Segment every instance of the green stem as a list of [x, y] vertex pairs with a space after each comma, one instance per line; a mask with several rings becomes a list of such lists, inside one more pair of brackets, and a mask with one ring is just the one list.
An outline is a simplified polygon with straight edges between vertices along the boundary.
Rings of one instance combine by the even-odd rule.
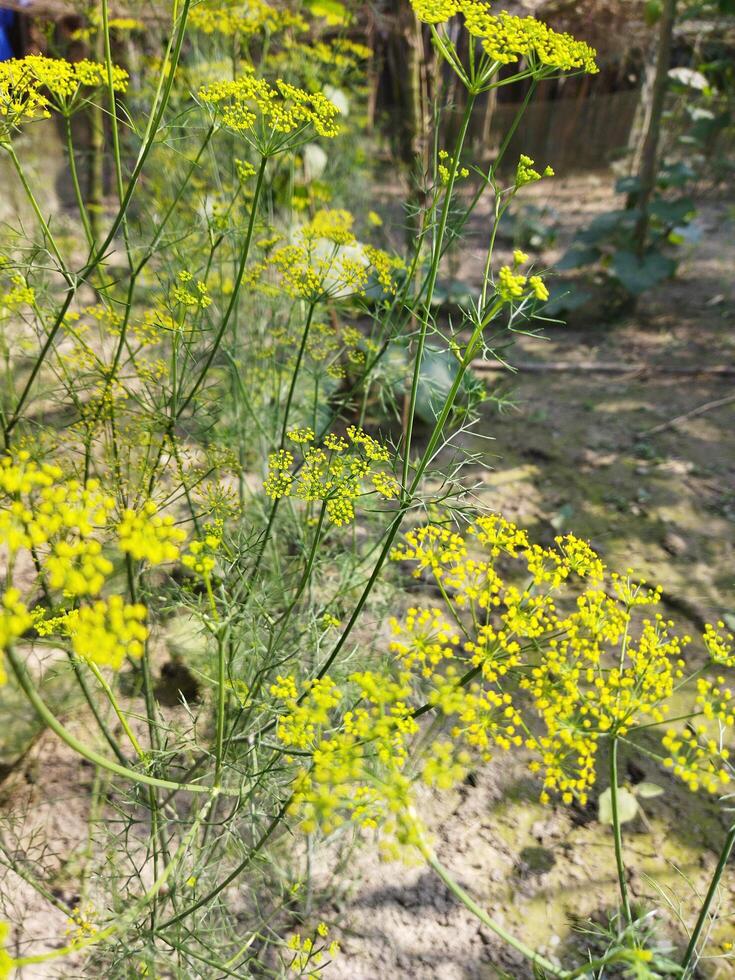
[[79, 661], [69, 652], [69, 659], [76, 679], [88, 706], [103, 735], [122, 765], [126, 765], [127, 760], [119, 744], [109, 729], [99, 710], [85, 679]]
[[735, 824], [733, 824], [726, 837], [706, 895], [682, 962], [682, 976], [684, 980], [693, 975], [692, 971], [698, 958], [697, 945], [707, 921], [708, 915], [727, 864], [735, 846]]
[[610, 747], [609, 770], [611, 797], [611, 806], [614, 842], [617, 875], [626, 925], [632, 925], [632, 914], [629, 901], [622, 844], [622, 833], [619, 813], [618, 786], [617, 748], [618, 740], [614, 735], [610, 740]]
[[450, 177], [446, 188], [444, 201], [436, 236], [423, 306], [423, 313], [414, 367], [409, 403], [403, 451], [403, 467], [402, 486], [405, 494], [408, 481], [414, 420], [420, 380], [421, 367], [431, 312], [431, 304], [433, 299], [455, 182], [460, 165], [460, 158], [468, 129], [475, 97], [469, 94], [451, 162]]
[[267, 157], [263, 155], [258, 172], [253, 198], [248, 226], [241, 254], [240, 261], [228, 306], [213, 344], [194, 385], [177, 409], [176, 418], [181, 416], [193, 399], [206, 378], [210, 367], [218, 351], [231, 317], [238, 301], [240, 288], [248, 257], [253, 236], [259, 201], [263, 185], [267, 161]]
[[422, 847], [421, 849], [429, 865], [440, 878], [456, 898], [484, 924], [498, 936], [538, 967], [558, 978], [565, 978], [570, 975], [564, 970], [558, 967], [534, 950], [505, 930], [497, 921], [490, 917], [452, 877], [429, 849]]
[[88, 665], [107, 697], [131, 744], [139, 759], [145, 759], [145, 753], [130, 726], [128, 721], [117, 700], [111, 687], [97, 666], [89, 660]]
[[[166, 789], [204, 794], [213, 794], [212, 788], [203, 785], [181, 783], [149, 776], [107, 759], [78, 740], [58, 720], [40, 696], [20, 659], [12, 648], [8, 648], [5, 652], [19, 685], [42, 721], [75, 752], [95, 765], [135, 782]], [[238, 796], [237, 792], [233, 791], [229, 795]]]
[[290, 384], [285, 407], [280, 439], [280, 448], [284, 448], [287, 432], [289, 417], [296, 385], [309, 335], [316, 304], [313, 301], [309, 306], [295, 365], [293, 370]]
[[37, 201], [23, 170], [22, 166], [12, 145], [8, 143], [2, 145], [10, 156], [13, 166], [50, 247], [52, 252], [58, 263], [63, 277], [69, 286], [73, 286], [73, 279], [60, 252], [48, 225], [41, 211]]
[[94, 235], [80, 185], [72, 134], [71, 117], [67, 114], [64, 119], [65, 123], [66, 146], [73, 188], [80, 218], [90, 250], [94, 248]]

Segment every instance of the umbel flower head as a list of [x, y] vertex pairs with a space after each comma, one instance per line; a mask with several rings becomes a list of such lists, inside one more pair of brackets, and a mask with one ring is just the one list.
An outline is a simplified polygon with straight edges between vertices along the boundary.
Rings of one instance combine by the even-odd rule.
[[[395, 844], [421, 846], [422, 827], [414, 815], [414, 781], [445, 789], [461, 780], [474, 760], [489, 760], [498, 751], [524, 750], [542, 802], [586, 803], [596, 782], [598, 750], [609, 738], [623, 738], [634, 747], [639, 728], [647, 741], [641, 749], [694, 791], [724, 792], [734, 773], [725, 737], [735, 726], [735, 689], [721, 665], [730, 659], [729, 639], [708, 626], [703, 639], [721, 672], [709, 679], [684, 657], [691, 638], [677, 635], [656, 608], [662, 593], [627, 575], [609, 574], [590, 544], [571, 534], [557, 537], [550, 548], [532, 543], [526, 531], [496, 513], [476, 518], [464, 535], [433, 523], [408, 532], [391, 556], [414, 567], [415, 575], [433, 577], [445, 603], [413, 607], [390, 621], [389, 665], [353, 675], [340, 684], [328, 676], [302, 681], [292, 675], [278, 677], [270, 689], [279, 714], [277, 733], [287, 755], [291, 749], [312, 756], [297, 772], [291, 809], [307, 831], [335, 829], [348, 820], [368, 830], [380, 826]], [[434, 739], [421, 766], [417, 764], [411, 741], [419, 730], [417, 715], [429, 708], [445, 723], [445, 736]], [[682, 718], [681, 698], [687, 681], [692, 681], [691, 712]], [[648, 739], [659, 726], [662, 752], [652, 752]]]
[[189, 23], [191, 27], [209, 35], [217, 33], [227, 36], [251, 37], [266, 32], [270, 35], [286, 30], [302, 33], [308, 30], [308, 22], [298, 14], [268, 3], [263, 0], [250, 0], [223, 3], [218, 0], [214, 4], [208, 0], [203, 0], [193, 7], [189, 16]]
[[[125, 602], [120, 595], [106, 595], [114, 567], [114, 557], [120, 562], [124, 556], [155, 566], [178, 558], [184, 535], [169, 516], [161, 515], [151, 501], [138, 510], [125, 510], [117, 520], [115, 502], [94, 479], [84, 483], [66, 478], [60, 466], [35, 462], [26, 451], [0, 459], [0, 551], [7, 570], [8, 585], [0, 595], [0, 652], [10, 647], [34, 626], [38, 636], [59, 636], [67, 639], [75, 656], [97, 665], [119, 670], [126, 659], [137, 659], [142, 655], [147, 635], [145, 606]], [[44, 607], [28, 608], [18, 588], [11, 583], [19, 560], [35, 563], [39, 577], [50, 597], [59, 601], [55, 614]], [[0, 662], [0, 683], [6, 679]]]
[[271, 155], [300, 144], [308, 139], [312, 130], [318, 135], [329, 138], [335, 137], [339, 132], [339, 109], [321, 93], [310, 93], [278, 78], [274, 87], [265, 80], [256, 76], [254, 69], [248, 67], [243, 75], [233, 81], [219, 81], [200, 89], [199, 96], [203, 103], [211, 108], [222, 125], [244, 138], [264, 155]]
[[[21, 59], [11, 59], [0, 63], [0, 139], [7, 139], [11, 132], [25, 122], [50, 116], [49, 110], [54, 109], [68, 116], [81, 106], [90, 96], [90, 90], [98, 89], [107, 83], [107, 67], [103, 64], [84, 60], [74, 62], [37, 55], [31, 55]], [[124, 92], [127, 86], [128, 75], [124, 69], [113, 66], [112, 73], [113, 89], [118, 92]]]
[[394, 476], [379, 467], [390, 462], [390, 454], [387, 448], [357, 426], [349, 426], [346, 438], [331, 434], [326, 437], [322, 447], [313, 446], [315, 435], [311, 428], [293, 429], [289, 434], [290, 441], [303, 449], [302, 465], [295, 475], [292, 471], [295, 461], [293, 453], [285, 448], [272, 453], [269, 458], [269, 474], [264, 486], [266, 492], [273, 500], [291, 495], [307, 501], [323, 501], [327, 518], [334, 525], [341, 526], [352, 522], [355, 517], [355, 500], [373, 491], [384, 500], [395, 499], [399, 493], [399, 486]]
[[[461, 79], [467, 88], [476, 93], [493, 87], [499, 68], [506, 64], [525, 62], [524, 74], [541, 79], [571, 72], [596, 73], [598, 69], [595, 61], [596, 53], [593, 48], [565, 33], [558, 33], [534, 17], [520, 17], [501, 11], [496, 15], [491, 12], [491, 5], [484, 0], [410, 0], [419, 20], [430, 25], [437, 48]], [[482, 59], [472, 59], [467, 67], [462, 64], [454, 40], [443, 26], [455, 16], [462, 14], [466, 30], [478, 42], [482, 52]]]
[[385, 293], [395, 293], [394, 273], [404, 264], [399, 259], [376, 247], [359, 242], [352, 231], [353, 217], [348, 211], [337, 209], [322, 209], [299, 229], [294, 242], [276, 249], [253, 271], [253, 275], [263, 275], [269, 269], [276, 269], [283, 287], [291, 295], [314, 303], [324, 298], [341, 299], [362, 295], [373, 278]]

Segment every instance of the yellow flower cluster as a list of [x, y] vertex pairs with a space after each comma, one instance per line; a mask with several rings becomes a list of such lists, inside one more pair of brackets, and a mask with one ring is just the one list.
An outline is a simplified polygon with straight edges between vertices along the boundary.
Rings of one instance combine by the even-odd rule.
[[534, 160], [522, 153], [516, 170], [515, 183], [515, 188], [520, 188], [528, 184], [536, 182], [540, 180], [544, 177], [554, 177], [554, 171], [551, 166], [547, 166], [542, 174], [534, 169]]
[[359, 706], [345, 713], [340, 728], [325, 734], [337, 706], [346, 699], [346, 694], [328, 677], [307, 684], [301, 699], [297, 697], [298, 685], [293, 677], [279, 678], [271, 688], [271, 695], [284, 701], [285, 713], [279, 717], [278, 737], [286, 747], [296, 746], [311, 753], [311, 765], [300, 768], [294, 782], [294, 797], [289, 810], [299, 817], [303, 830], [311, 833], [320, 826], [326, 833], [336, 829], [348, 819], [364, 829], [383, 828], [387, 837], [406, 845], [419, 843], [417, 822], [412, 814], [411, 780], [404, 771], [408, 760], [407, 741], [419, 731], [405, 700], [410, 693], [410, 686], [403, 678], [396, 681], [381, 673], [364, 672], [350, 676], [348, 683], [359, 694]]
[[403, 624], [395, 617], [390, 620], [393, 637], [389, 649], [400, 658], [406, 669], [413, 669], [418, 666], [426, 677], [431, 677], [440, 662], [454, 658], [454, 648], [459, 642], [459, 636], [438, 608], [424, 609], [411, 608], [407, 611]]
[[[638, 727], [665, 726], [674, 694], [686, 682], [683, 650], [691, 638], [675, 635], [660, 613], [640, 621], [637, 609], [657, 604], [661, 592], [627, 576], [610, 576], [589, 544], [570, 534], [557, 537], [552, 548], [532, 544], [526, 532], [497, 514], [475, 519], [464, 535], [432, 524], [410, 531], [390, 557], [415, 564], [417, 574], [430, 573], [442, 594], [445, 606], [413, 606], [390, 621], [392, 666], [352, 675], [340, 686], [328, 677], [302, 684], [293, 676], [279, 677], [269, 690], [281, 705], [277, 734], [286, 752], [292, 748], [311, 757], [296, 774], [292, 810], [307, 831], [337, 829], [346, 819], [363, 828], [387, 827], [385, 834], [395, 845], [420, 845], [424, 830], [414, 811], [414, 785], [417, 779], [443, 790], [462, 780], [474, 758], [489, 760], [496, 749], [529, 752], [529, 770], [540, 779], [540, 801], [586, 802], [595, 784], [599, 745], [614, 736], [633, 741]], [[731, 779], [732, 769], [721, 733], [735, 725], [735, 694], [720, 675], [714, 681], [699, 677], [691, 716], [703, 723], [665, 731], [663, 764], [692, 789], [719, 792]], [[449, 738], [435, 738], [420, 766], [412, 753], [419, 710], [432, 709], [447, 721]]]
[[722, 620], [715, 625], [707, 624], [703, 636], [704, 645], [713, 663], [729, 667], [735, 667], [735, 656], [733, 652], [733, 634], [724, 632], [725, 624]]
[[354, 217], [349, 211], [342, 209], [322, 209], [315, 214], [313, 218], [302, 226], [300, 232], [303, 240], [318, 239], [323, 239], [338, 245], [346, 245], [355, 244], [356, 238], [352, 230], [354, 223]]
[[66, 596], [80, 596], [98, 595], [114, 567], [112, 562], [102, 554], [102, 543], [95, 539], [85, 539], [70, 541], [62, 539], [54, 543], [45, 563], [49, 586], [53, 589], [61, 590]]
[[241, 135], [254, 136], [258, 124], [265, 139], [262, 149], [268, 149], [267, 134], [302, 134], [311, 127], [319, 136], [334, 137], [340, 132], [338, 123], [339, 109], [321, 93], [310, 93], [280, 79], [276, 81], [275, 87], [255, 75], [254, 70], [250, 69], [234, 81], [220, 81], [204, 87], [199, 92], [201, 100], [215, 110], [224, 126]]
[[0, 302], [6, 309], [12, 312], [18, 310], [24, 306], [34, 306], [35, 302], [35, 290], [27, 284], [23, 276], [18, 274], [13, 276], [11, 280], [13, 287], [1, 296]]
[[98, 666], [119, 670], [127, 657], [138, 660], [143, 654], [148, 632], [146, 625], [147, 609], [141, 604], [127, 604], [121, 596], [112, 596], [106, 600], [99, 600], [88, 606], [81, 606], [50, 619], [45, 619], [45, 610], [34, 610], [34, 625], [39, 635], [44, 637], [56, 634], [70, 638], [72, 649], [77, 656]]
[[441, 183], [446, 187], [453, 177], [463, 179], [468, 177], [470, 172], [468, 168], [464, 167], [459, 168], [454, 160], [450, 158], [450, 154], [446, 150], [441, 150], [438, 155], [440, 162], [437, 169]]
[[159, 515], [157, 505], [151, 500], [140, 510], [125, 509], [117, 529], [117, 534], [120, 550], [139, 561], [147, 561], [152, 566], [176, 560], [179, 556], [180, 546], [186, 535], [182, 530], [175, 527], [173, 517], [169, 515]]
[[344, 82], [344, 72], [356, 67], [372, 56], [372, 49], [364, 45], [342, 38], [337, 37], [328, 41], [312, 40], [306, 43], [286, 37], [284, 41], [284, 48], [282, 60], [291, 67], [295, 63], [294, 59], [299, 59], [303, 62], [310, 62], [319, 66], [323, 65], [340, 70], [336, 74], [340, 82]]
[[7, 922], [1, 921], [0, 924], [0, 980], [9, 980], [15, 968], [15, 961], [7, 951], [6, 944], [10, 935], [10, 927]]
[[[22, 59], [11, 59], [0, 63], [0, 138], [7, 138], [11, 130], [18, 127], [21, 123], [49, 116], [49, 108], [54, 108], [65, 114], [69, 114], [81, 105], [89, 96], [89, 92], [84, 90], [99, 88], [107, 83], [107, 70], [104, 64], [89, 61], [85, 59], [74, 63], [61, 59], [56, 59], [38, 55], [30, 55]], [[115, 91], [122, 92], [126, 90], [128, 75], [123, 69], [113, 66], [112, 80]]]
[[534, 275], [528, 277], [521, 273], [514, 271], [510, 266], [504, 266], [499, 270], [498, 281], [496, 288], [498, 296], [506, 303], [510, 303], [533, 296], [538, 300], [543, 302], [549, 298], [549, 292], [540, 276]]
[[174, 303], [179, 303], [186, 307], [205, 309], [211, 305], [212, 300], [208, 293], [206, 283], [197, 280], [191, 288], [188, 284], [194, 280], [191, 273], [187, 271], [180, 271], [177, 277], [178, 283], [172, 290], [171, 296]]
[[495, 61], [505, 65], [526, 58], [531, 65], [540, 67], [543, 72], [554, 70], [564, 72], [579, 70], [593, 74], [599, 70], [595, 62], [596, 51], [584, 42], [578, 41], [566, 33], [558, 33], [533, 17], [520, 17], [503, 12], [496, 16], [486, 14], [478, 4], [473, 4], [471, 14], [465, 15], [467, 28], [472, 35], [480, 39], [484, 50]]
[[300, 976], [306, 974], [310, 976], [316, 976], [324, 965], [323, 959], [325, 952], [333, 959], [338, 955], [340, 949], [338, 941], [324, 942], [319, 941], [328, 938], [329, 930], [326, 924], [322, 922], [317, 925], [315, 938], [303, 937], [298, 933], [290, 937], [286, 944], [287, 949], [293, 952], [293, 957], [289, 965], [289, 969]]
[[467, 552], [465, 540], [459, 535], [442, 526], [431, 524], [412, 530], [405, 535], [403, 544], [395, 547], [391, 553], [391, 559], [397, 561], [402, 560], [416, 562], [414, 577], [418, 578], [426, 568], [430, 568], [438, 579], [443, 575], [445, 566], [454, 566], [466, 556]]
[[293, 453], [282, 448], [269, 456], [269, 473], [263, 487], [273, 500], [288, 496], [295, 496], [306, 501], [323, 501], [327, 518], [334, 525], [340, 526], [350, 523], [355, 517], [354, 500], [370, 491], [364, 489], [364, 481], [369, 481], [379, 496], [389, 500], [398, 496], [400, 491], [398, 483], [393, 475], [377, 468], [379, 464], [390, 463], [390, 453], [384, 446], [359, 427], [349, 426], [346, 439], [329, 433], [324, 440], [323, 447], [311, 446], [315, 436], [311, 428], [294, 429], [289, 434], [289, 439], [301, 448], [303, 459], [296, 475], [291, 472], [295, 461]]
[[436, 25], [444, 23], [457, 14], [463, 14], [465, 27], [471, 35], [479, 40], [485, 53], [497, 64], [506, 64], [526, 59], [533, 69], [546, 76], [553, 71], [582, 71], [593, 73], [599, 71], [595, 62], [596, 53], [593, 48], [565, 33], [558, 33], [533, 17], [520, 17], [503, 12], [493, 15], [490, 11], [490, 4], [482, 0], [410, 0], [418, 18], [425, 23]]
[[429, 24], [436, 24], [445, 22], [457, 14], [463, 9], [464, 5], [461, 0], [411, 0], [412, 6], [417, 17], [423, 22]]
[[45, 607], [27, 610], [16, 587], [7, 587], [0, 606], [0, 650], [8, 647], [33, 625], [40, 636], [57, 635], [68, 638], [74, 654], [97, 665], [119, 670], [126, 658], [141, 657], [147, 635], [145, 606], [127, 603], [117, 594], [85, 604], [84, 600], [100, 596], [115, 567], [106, 552], [131, 555], [135, 559], [157, 564], [177, 558], [184, 533], [174, 527], [172, 518], [159, 515], [153, 502], [140, 511], [126, 510], [119, 521], [114, 519], [115, 503], [93, 479], [84, 484], [65, 478], [60, 466], [37, 463], [25, 452], [0, 459], [0, 547], [4, 551], [10, 583], [18, 555], [30, 551], [44, 589], [58, 591], [74, 603], [63, 602], [57, 614], [48, 616]]
[[701, 788], [712, 794], [721, 793], [730, 782], [729, 751], [721, 746], [716, 740], [708, 736], [706, 726], [700, 724], [694, 728], [686, 728], [678, 733], [673, 729], [668, 729], [662, 739], [662, 745], [668, 754], [664, 761], [664, 765], [683, 781], [692, 792], [696, 792]]
[[118, 671], [127, 657], [139, 659], [143, 654], [148, 632], [145, 622], [147, 612], [145, 606], [138, 604], [128, 604], [119, 596], [112, 596], [107, 600], [99, 600], [90, 606], [84, 606], [67, 614], [65, 627], [71, 639], [72, 649], [78, 657]]
[[216, 566], [216, 557], [222, 546], [223, 521], [219, 520], [204, 526], [205, 535], [201, 540], [192, 541], [187, 552], [181, 559], [183, 565], [191, 571], [205, 578], [209, 577]]
[[266, 32], [270, 34], [290, 29], [300, 32], [308, 30], [308, 24], [301, 16], [281, 7], [276, 7], [262, 0], [247, 0], [233, 4], [211, 3], [204, 0], [193, 7], [190, 13], [189, 22], [192, 27], [207, 35], [218, 33], [227, 36], [236, 36], [249, 37]]
[[39, 466], [24, 452], [15, 458], [5, 457], [0, 464], [0, 494], [8, 498], [0, 514], [0, 543], [6, 550], [11, 563], [18, 552], [34, 549], [40, 558], [49, 586], [71, 596], [97, 595], [114, 567], [102, 553], [102, 544], [97, 535], [108, 525], [115, 502], [100, 490], [99, 484], [95, 480], [82, 485], [76, 481], [65, 481], [60, 468], [45, 464]]
[[290, 295], [308, 300], [313, 303], [326, 298], [342, 299], [364, 294], [372, 276], [386, 292], [394, 293], [396, 289], [394, 279], [395, 273], [404, 263], [375, 246], [359, 243], [352, 232], [353, 218], [348, 211], [323, 209], [317, 212], [314, 217], [299, 229], [296, 241], [273, 251], [265, 260], [250, 271], [255, 280], [270, 268], [277, 269], [282, 285]]

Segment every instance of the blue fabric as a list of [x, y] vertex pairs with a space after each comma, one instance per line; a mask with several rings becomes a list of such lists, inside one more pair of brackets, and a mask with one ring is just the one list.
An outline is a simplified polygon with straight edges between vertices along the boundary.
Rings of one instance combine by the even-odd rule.
[[0, 61], [8, 60], [14, 57], [14, 53], [12, 47], [10, 39], [10, 33], [15, 23], [16, 15], [15, 11], [8, 10], [0, 8]]

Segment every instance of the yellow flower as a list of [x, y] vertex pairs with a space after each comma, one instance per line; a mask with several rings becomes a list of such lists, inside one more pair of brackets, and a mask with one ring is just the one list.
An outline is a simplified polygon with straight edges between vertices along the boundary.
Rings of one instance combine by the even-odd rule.
[[78, 657], [118, 671], [127, 657], [139, 659], [143, 654], [148, 631], [144, 624], [147, 613], [146, 608], [139, 604], [126, 604], [121, 596], [112, 596], [107, 600], [99, 600], [91, 606], [83, 606], [67, 615], [65, 627], [71, 639], [72, 649]]
[[253, 69], [247, 68], [243, 75], [232, 81], [219, 81], [200, 89], [199, 95], [203, 103], [211, 107], [224, 126], [236, 133], [246, 137], [267, 154], [278, 152], [289, 145], [289, 141], [281, 138], [296, 133], [300, 138], [311, 128], [319, 135], [330, 138], [339, 133], [339, 109], [321, 93], [310, 93], [278, 78], [275, 87], [256, 76]]
[[117, 527], [118, 544], [121, 550], [136, 560], [145, 561], [152, 565], [173, 561], [179, 556], [180, 550], [179, 546], [186, 536], [184, 531], [175, 527], [173, 517], [159, 515], [157, 505], [150, 500], [140, 511], [125, 510]]
[[[22, 59], [11, 59], [0, 63], [0, 138], [6, 139], [12, 130], [18, 127], [21, 123], [49, 116], [50, 107], [68, 115], [83, 105], [91, 93], [81, 90], [99, 88], [107, 83], [107, 69], [105, 65], [84, 59], [74, 63], [61, 59], [48, 58], [40, 55], [30, 55]], [[124, 92], [127, 86], [128, 74], [122, 69], [113, 65], [112, 82], [115, 91]]]
[[735, 655], [733, 655], [733, 634], [724, 632], [725, 624], [722, 620], [715, 625], [707, 623], [703, 637], [704, 645], [713, 663], [729, 667], [735, 667]]

